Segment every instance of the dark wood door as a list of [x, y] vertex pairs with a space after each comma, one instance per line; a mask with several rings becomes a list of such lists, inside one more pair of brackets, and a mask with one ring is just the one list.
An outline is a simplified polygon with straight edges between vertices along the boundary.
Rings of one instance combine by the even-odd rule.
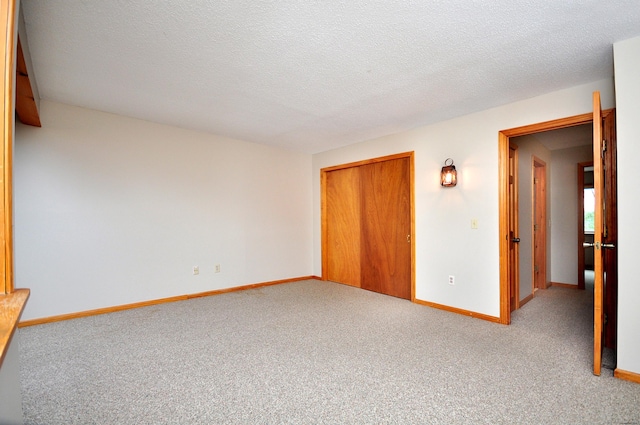
[[604, 347], [616, 349], [617, 319], [617, 289], [618, 285], [617, 250], [617, 162], [617, 151], [615, 121], [615, 110], [610, 110], [603, 117], [603, 138], [605, 145], [603, 151], [604, 192], [603, 196], [604, 210], [603, 252], [604, 286], [604, 305]]
[[409, 157], [370, 164], [360, 167], [362, 226], [362, 272], [361, 288], [407, 299], [411, 298], [411, 249], [410, 182]]

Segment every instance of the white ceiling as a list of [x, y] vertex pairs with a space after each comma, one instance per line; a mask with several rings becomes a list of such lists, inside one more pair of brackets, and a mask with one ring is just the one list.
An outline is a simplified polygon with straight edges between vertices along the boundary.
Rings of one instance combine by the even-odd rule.
[[421, 0], [334, 0], [312, 1], [276, 0], [197, 0], [185, 1], [112, 0], [21, 0], [35, 74], [41, 98], [310, 153], [314, 153], [421, 126], [613, 75], [612, 43], [640, 34], [640, 0]]

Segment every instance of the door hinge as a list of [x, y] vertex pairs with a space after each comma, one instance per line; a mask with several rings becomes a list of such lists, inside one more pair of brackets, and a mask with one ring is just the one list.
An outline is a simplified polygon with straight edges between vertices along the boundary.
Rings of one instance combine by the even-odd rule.
[[533, 230], [536, 231], [538, 230], [538, 224], [534, 224], [534, 226]]
[[536, 273], [539, 272], [539, 268], [538, 265], [535, 265], [534, 268], [534, 270]]

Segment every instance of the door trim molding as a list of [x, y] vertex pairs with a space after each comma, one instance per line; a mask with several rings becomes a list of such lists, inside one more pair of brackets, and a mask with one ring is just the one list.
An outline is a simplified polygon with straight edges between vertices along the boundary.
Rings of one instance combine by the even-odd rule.
[[410, 272], [411, 278], [411, 301], [415, 303], [415, 220], [414, 171], [414, 151], [395, 154], [327, 167], [321, 169], [320, 174], [321, 216], [321, 248], [322, 280], [327, 280], [328, 261], [327, 244], [327, 213], [326, 190], [327, 173], [333, 171], [386, 161], [404, 158], [409, 158], [409, 178], [410, 210], [411, 260], [410, 258], [411, 268]]
[[498, 168], [499, 175], [498, 179], [499, 189], [499, 268], [500, 290], [500, 324], [510, 324], [511, 317], [508, 282], [508, 263], [509, 257], [508, 234], [508, 171], [509, 139], [513, 137], [522, 136], [543, 131], [559, 129], [578, 125], [591, 123], [594, 115], [590, 112], [583, 114], [504, 130], [498, 131]]
[[0, 108], [0, 133], [2, 137], [0, 144], [0, 180], [0, 232], [0, 294], [11, 294], [14, 290], [14, 256], [13, 233], [13, 167], [14, 122], [15, 112], [14, 95], [16, 73], [15, 69], [17, 41], [16, 21], [17, 9], [16, 0], [2, 1], [0, 8], [0, 31], [2, 35], [0, 41], [0, 55], [4, 60], [4, 64], [1, 70], [0, 85], [0, 95], [2, 104]]
[[[511, 264], [512, 270], [508, 271], [512, 280], [509, 284], [509, 302], [514, 299], [514, 305], [510, 305], [510, 311], [517, 310], [520, 306], [519, 300], [520, 298], [520, 279], [519, 258], [520, 254], [519, 243], [513, 245], [513, 256], [510, 252], [509, 258], [515, 257], [517, 260], [515, 264]], [[513, 176], [513, 180], [510, 184], [513, 186], [512, 199], [508, 200], [510, 209], [513, 204], [519, 205], [519, 148], [517, 144], [509, 142], [509, 151], [513, 150], [513, 161], [514, 165]], [[519, 206], [514, 215], [508, 220], [510, 221], [507, 239], [512, 237], [520, 238], [519, 225]], [[512, 225], [515, 230], [513, 235], [510, 234]], [[512, 170], [509, 170], [509, 176]], [[513, 288], [513, 294], [511, 291]]]

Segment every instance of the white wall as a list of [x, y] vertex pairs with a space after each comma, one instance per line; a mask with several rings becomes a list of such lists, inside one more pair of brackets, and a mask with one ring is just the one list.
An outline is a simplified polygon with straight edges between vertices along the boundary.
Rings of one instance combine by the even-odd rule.
[[578, 254], [576, 249], [578, 238], [578, 221], [579, 203], [577, 187], [578, 183], [577, 163], [591, 161], [593, 157], [592, 145], [583, 146], [552, 151], [551, 192], [551, 220], [552, 224], [551, 241], [551, 254], [552, 258], [551, 277], [552, 282], [578, 285]]
[[[313, 156], [313, 188], [314, 274], [321, 275], [320, 202], [320, 168], [406, 151], [415, 151], [416, 298], [494, 316], [499, 316], [498, 178], [498, 132], [501, 130], [589, 112], [592, 108], [592, 91], [601, 90], [604, 108], [614, 107], [613, 80], [606, 79], [444, 122], [318, 154]], [[451, 190], [439, 187], [439, 172], [445, 159], [453, 158], [459, 174], [459, 185]], [[478, 230], [471, 230], [471, 218], [478, 218]], [[456, 286], [447, 283], [448, 275], [456, 275]]]
[[636, 214], [640, 211], [640, 196], [638, 196], [638, 182], [640, 182], [640, 168], [637, 163], [640, 156], [640, 78], [640, 37], [614, 44], [617, 134], [618, 196], [618, 255], [619, 269], [617, 365], [619, 369], [640, 374], [640, 285], [638, 279], [638, 242], [640, 238], [640, 228]]
[[[16, 286], [31, 288], [31, 296], [23, 315], [24, 320], [261, 282], [312, 275], [311, 156], [76, 107], [43, 101], [41, 105], [42, 129], [17, 125], [14, 175]], [[195, 264], [201, 268], [198, 277], [191, 274]], [[214, 264], [221, 264], [221, 273], [214, 273]]]
[[7, 425], [14, 425], [23, 424], [22, 399], [20, 372], [20, 362], [19, 353], [20, 349], [19, 332], [15, 332], [11, 339], [7, 343], [7, 350], [4, 358], [0, 365], [0, 424]]

